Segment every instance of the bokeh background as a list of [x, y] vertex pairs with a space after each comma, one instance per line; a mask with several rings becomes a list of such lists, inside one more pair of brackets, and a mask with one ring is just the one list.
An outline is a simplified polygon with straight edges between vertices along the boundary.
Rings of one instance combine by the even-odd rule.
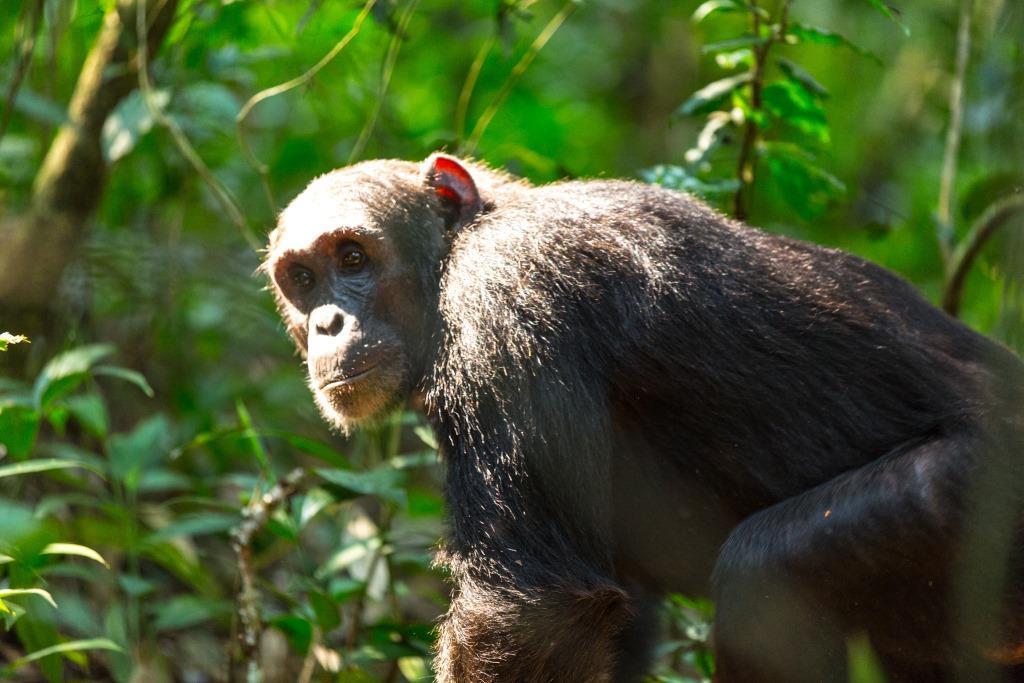
[[[330, 432], [315, 411], [301, 368], [256, 268], [276, 214], [312, 177], [355, 160], [380, 157], [420, 159], [439, 148], [471, 155], [540, 183], [571, 177], [627, 177], [686, 189], [761, 228], [856, 252], [904, 275], [936, 303], [959, 291], [958, 315], [978, 329], [1020, 348], [1024, 154], [1024, 4], [1010, 0], [877, 1], [509, 0], [295, 0], [7, 0], [0, 4], [0, 263], [0, 379], [0, 676], [23, 680], [208, 681], [247, 680], [427, 681], [433, 622], [446, 606], [447, 587], [430, 561], [443, 529], [440, 471], [429, 432], [412, 411], [349, 439]], [[666, 639], [659, 651], [657, 681], [701, 680], [714, 670], [705, 643], [713, 606], [700, 596], [674, 596], [666, 604]], [[880, 680], [865, 644], [852, 642], [857, 680]]]

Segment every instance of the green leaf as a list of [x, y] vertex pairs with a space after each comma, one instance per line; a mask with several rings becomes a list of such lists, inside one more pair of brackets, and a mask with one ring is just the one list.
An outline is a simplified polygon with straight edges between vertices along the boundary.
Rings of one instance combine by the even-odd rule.
[[0, 351], [6, 351], [9, 345], [21, 343], [30, 343], [27, 337], [20, 335], [14, 335], [8, 332], [0, 333]]
[[228, 615], [232, 612], [233, 606], [231, 602], [222, 600], [212, 600], [208, 598], [190, 595], [176, 597], [149, 605], [148, 611], [154, 616], [152, 624], [153, 631], [157, 633], [165, 631], [187, 628], [203, 623], [212, 619]]
[[787, 80], [769, 84], [763, 91], [764, 108], [778, 120], [819, 143], [827, 145], [830, 141], [830, 134], [825, 112], [812, 95], [798, 83]]
[[310, 605], [315, 615], [317, 623], [323, 633], [329, 632], [340, 625], [341, 619], [338, 605], [326, 594], [317, 590], [311, 590], [308, 595]]
[[671, 189], [680, 190], [704, 197], [712, 197], [724, 194], [734, 193], [739, 187], [739, 181], [732, 178], [706, 182], [691, 174], [686, 168], [675, 165], [658, 165], [639, 172], [642, 178], [647, 182]]
[[781, 70], [788, 78], [802, 87], [811, 95], [818, 98], [827, 98], [829, 94], [826, 88], [817, 81], [811, 74], [798, 64], [788, 59], [780, 57], [776, 61]]
[[138, 487], [142, 472], [154, 465], [166, 459], [170, 451], [170, 425], [163, 415], [155, 415], [142, 422], [130, 433], [112, 435], [108, 441], [107, 447], [111, 476], [125, 484], [129, 489], [134, 490]]
[[776, 184], [780, 195], [800, 217], [806, 220], [812, 220], [818, 216], [833, 202], [845, 194], [845, 185], [839, 180], [816, 164], [813, 156], [805, 150], [788, 143], [765, 143], [762, 147], [761, 152], [772, 180]]
[[737, 50], [720, 52], [715, 57], [716, 64], [723, 69], [731, 70], [741, 66], [746, 67], [752, 66], [754, 62], [754, 55], [752, 50], [748, 48], [742, 48]]
[[36, 459], [20, 463], [0, 467], [0, 478], [19, 475], [46, 471], [70, 468], [83, 468], [92, 471], [101, 476], [102, 472], [93, 465], [85, 462], [62, 459]]
[[[15, 109], [29, 118], [38, 122], [54, 127], [62, 125], [67, 122], [67, 113], [65, 107], [52, 100], [33, 91], [24, 85], [19, 88], [14, 104]], [[8, 85], [5, 84], [3, 90], [7, 90]]]
[[115, 348], [107, 344], [95, 344], [76, 348], [58, 355], [49, 361], [37, 378], [33, 391], [34, 401], [37, 408], [45, 408], [56, 399], [66, 395], [75, 389], [84, 379], [89, 370], [99, 361], [113, 353]]
[[98, 395], [94, 393], [88, 393], [81, 395], [68, 397], [63, 403], [73, 417], [79, 422], [88, 433], [101, 440], [106, 438], [109, 428], [109, 420], [105, 405]]
[[13, 662], [4, 669], [8, 671], [12, 671], [25, 665], [51, 655], [91, 650], [105, 650], [119, 652], [124, 652], [115, 642], [105, 638], [69, 641], [38, 650]]
[[388, 468], [377, 468], [372, 470], [361, 472], [349, 470], [327, 469], [319, 469], [315, 472], [328, 482], [351, 494], [358, 495], [375, 495], [383, 499], [391, 501], [401, 506], [405, 504], [405, 492], [403, 486], [405, 479], [403, 472]]
[[96, 366], [92, 371], [94, 375], [100, 375], [118, 378], [135, 385], [148, 397], [153, 398], [155, 393], [151, 386], [146, 379], [141, 373], [125, 368], [114, 366]]
[[881, 65], [882, 61], [880, 57], [856, 44], [842, 35], [830, 30], [793, 22], [788, 27], [786, 42], [790, 43], [809, 42], [834, 47], [845, 47], [869, 59], [877, 64]]
[[37, 588], [20, 588], [16, 589], [0, 589], [0, 599], [8, 599], [11, 597], [32, 595], [44, 598], [52, 607], [56, 608], [57, 604], [50, 593], [45, 590]]
[[432, 676], [428, 659], [423, 657], [400, 657], [397, 661], [398, 668], [404, 678], [412, 683], [419, 681], [430, 681]]
[[848, 680], [852, 683], [883, 683], [888, 680], [884, 673], [884, 669], [866, 637], [857, 637], [849, 640], [847, 645], [850, 668]]
[[269, 625], [278, 629], [283, 632], [293, 649], [300, 654], [304, 654], [308, 651], [312, 641], [313, 625], [309, 620], [295, 615], [282, 615], [269, 620]]
[[147, 543], [162, 541], [183, 536], [194, 536], [214, 534], [227, 532], [240, 523], [241, 519], [239, 515], [235, 514], [203, 513], [183, 517], [177, 521], [155, 531], [145, 538]]
[[749, 71], [740, 74], [715, 81], [705, 86], [696, 92], [674, 112], [673, 116], [677, 117], [707, 112], [715, 108], [726, 98], [738, 89], [743, 87], [752, 80], [752, 75]]
[[108, 568], [108, 564], [100, 554], [91, 548], [81, 545], [69, 543], [50, 543], [42, 550], [42, 554], [47, 555], [71, 555], [83, 557], [94, 561]]
[[873, 6], [880, 13], [898, 26], [905, 36], [910, 36], [910, 28], [899, 18], [900, 10], [880, 0], [867, 0], [869, 4]]
[[741, 48], [749, 48], [763, 45], [771, 41], [771, 37], [750, 35], [746, 35], [713, 43], [704, 44], [701, 48], [702, 54], [713, 54], [726, 51], [734, 51]]
[[269, 457], [256, 430], [254, 429], [250, 413], [243, 402], [240, 399], [236, 401], [236, 412], [250, 446], [252, 452], [256, 459], [261, 471], [266, 479], [272, 483], [276, 482], [276, 478], [270, 465]]
[[745, 13], [751, 10], [747, 4], [741, 0], [708, 0], [700, 5], [694, 12], [691, 18], [694, 23], [700, 23], [705, 19], [718, 12], [730, 12], [734, 13], [739, 12]]
[[30, 407], [15, 403], [0, 404], [0, 452], [4, 451], [15, 460], [22, 460], [31, 452], [39, 429], [41, 418], [38, 412]]

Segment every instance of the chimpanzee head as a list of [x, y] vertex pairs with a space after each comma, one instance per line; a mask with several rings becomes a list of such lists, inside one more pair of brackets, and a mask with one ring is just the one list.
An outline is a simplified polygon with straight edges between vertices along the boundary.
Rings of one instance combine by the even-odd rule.
[[270, 239], [264, 270], [270, 277], [281, 315], [308, 367], [309, 385], [324, 416], [344, 431], [400, 406], [423, 382], [437, 346], [437, 315], [441, 266], [453, 234], [483, 210], [484, 205], [468, 166], [451, 156], [433, 155], [423, 165], [393, 160], [370, 161], [333, 171], [314, 180], [282, 213]]

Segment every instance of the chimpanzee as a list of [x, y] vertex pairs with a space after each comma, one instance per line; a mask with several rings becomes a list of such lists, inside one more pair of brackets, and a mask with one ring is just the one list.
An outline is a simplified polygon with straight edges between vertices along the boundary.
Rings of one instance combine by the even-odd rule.
[[436, 669], [440, 682], [556, 682], [637, 681], [650, 665], [661, 596], [667, 591], [711, 595], [718, 605], [712, 637], [719, 681], [846, 681], [850, 637], [868, 641], [892, 681], [940, 681], [1000, 664], [993, 681], [1022, 675], [1013, 665], [1024, 662], [1024, 465], [1014, 448], [1023, 427], [1018, 403], [1024, 370], [1016, 356], [935, 309], [901, 278], [851, 255], [747, 228], [681, 193], [629, 181], [569, 181], [537, 186], [474, 162], [436, 153], [421, 164], [392, 160], [367, 161], [320, 176], [282, 212], [265, 263], [286, 325], [308, 364], [310, 386], [326, 418], [345, 431], [421, 396], [444, 454], [451, 529], [440, 559], [457, 584], [450, 610], [440, 625]]

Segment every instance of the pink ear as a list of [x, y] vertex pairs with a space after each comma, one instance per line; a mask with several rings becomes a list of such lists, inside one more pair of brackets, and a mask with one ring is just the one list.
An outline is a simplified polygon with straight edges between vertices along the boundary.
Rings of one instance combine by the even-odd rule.
[[470, 173], [457, 158], [436, 152], [425, 161], [423, 174], [426, 185], [432, 188], [445, 207], [452, 211], [450, 227], [457, 227], [469, 222], [482, 208], [482, 202], [476, 185]]

